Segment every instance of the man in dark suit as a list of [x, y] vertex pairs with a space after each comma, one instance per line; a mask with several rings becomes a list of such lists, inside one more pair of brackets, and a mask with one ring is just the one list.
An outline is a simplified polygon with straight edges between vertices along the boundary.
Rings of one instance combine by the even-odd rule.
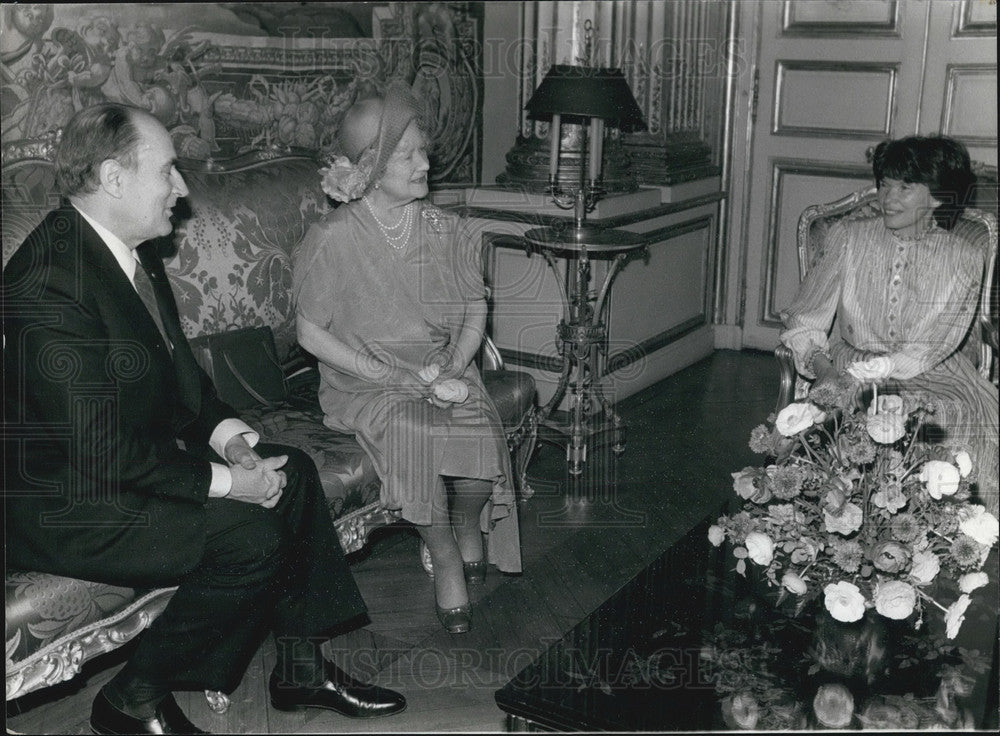
[[356, 681], [322, 657], [321, 642], [360, 624], [366, 609], [346, 563], [311, 459], [295, 449], [257, 444], [257, 435], [218, 399], [206, 374], [199, 369], [183, 334], [162, 262], [146, 241], [171, 234], [171, 209], [188, 191], [175, 165], [175, 151], [166, 129], [147, 112], [108, 103], [80, 111], [66, 126], [56, 158], [57, 182], [66, 200], [35, 229], [11, 258], [3, 273], [5, 445], [4, 481], [7, 566], [135, 587], [179, 585], [166, 609], [141, 638], [132, 658], [95, 698], [90, 724], [97, 733], [197, 733], [171, 695], [172, 690], [234, 690], [268, 629], [275, 635], [279, 660], [269, 682], [271, 702], [277, 708], [321, 707], [357, 717], [399, 713], [406, 705], [399, 693]]

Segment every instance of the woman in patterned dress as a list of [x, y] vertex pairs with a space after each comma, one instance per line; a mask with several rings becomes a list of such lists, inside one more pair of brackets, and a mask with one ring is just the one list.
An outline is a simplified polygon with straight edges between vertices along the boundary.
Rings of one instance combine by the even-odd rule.
[[[480, 244], [464, 220], [421, 201], [428, 193], [426, 138], [418, 123], [415, 100], [406, 85], [393, 82], [382, 96], [360, 100], [346, 114], [337, 135], [341, 152], [322, 172], [324, 192], [343, 203], [310, 229], [294, 257], [297, 333], [300, 344], [319, 359], [321, 378], [319, 397], [328, 427], [353, 434], [371, 458], [382, 482], [382, 503], [399, 517], [413, 523], [427, 546], [433, 566], [436, 609], [443, 626], [452, 633], [468, 632], [471, 620], [467, 583], [483, 581], [488, 561], [504, 572], [521, 571], [519, 535], [510, 460], [499, 416], [472, 361], [482, 343], [486, 311]], [[482, 533], [488, 532], [485, 554]]]
[[974, 324], [988, 253], [959, 236], [953, 228], [965, 206], [975, 180], [964, 145], [947, 137], [910, 137], [881, 143], [874, 152], [873, 169], [883, 216], [838, 223], [828, 233], [822, 256], [809, 271], [791, 305], [781, 312], [785, 328], [779, 339], [792, 350], [799, 373], [815, 381], [813, 389], [834, 380], [853, 363], [887, 355], [892, 365], [886, 389], [904, 396], [930, 396], [935, 406], [929, 439], [971, 453], [975, 475], [970, 478], [981, 502], [995, 515], [998, 507], [998, 392], [961, 349]]

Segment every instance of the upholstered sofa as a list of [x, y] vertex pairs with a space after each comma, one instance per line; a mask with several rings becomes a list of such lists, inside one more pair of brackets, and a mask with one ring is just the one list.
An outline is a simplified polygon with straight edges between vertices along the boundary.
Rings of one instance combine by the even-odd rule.
[[[287, 399], [277, 404], [249, 408], [241, 414], [266, 440], [293, 445], [309, 453], [318, 467], [342, 546], [348, 554], [362, 549], [371, 531], [394, 521], [379, 503], [380, 482], [370, 461], [352, 436], [336, 433], [324, 426], [316, 397], [318, 378], [313, 362], [296, 346], [291, 289], [291, 255], [310, 225], [331, 206], [319, 187], [316, 162], [309, 157], [259, 151], [223, 165], [200, 162], [180, 165], [191, 193], [178, 206], [179, 222], [170, 247], [175, 251], [166, 264], [188, 337], [195, 337], [243, 327], [271, 326], [279, 358], [289, 374]], [[87, 659], [119, 647], [142, 631], [165, 607], [174, 589], [134, 590], [28, 571], [5, 570], [6, 699], [73, 677]], [[484, 380], [501, 413], [522, 495], [528, 491], [523, 476], [535, 442], [534, 383], [528, 374], [504, 370], [498, 353], [487, 340], [482, 357]], [[24, 237], [59, 200], [52, 192], [52, 165], [41, 159], [3, 165], [3, 253], [5, 262]]]

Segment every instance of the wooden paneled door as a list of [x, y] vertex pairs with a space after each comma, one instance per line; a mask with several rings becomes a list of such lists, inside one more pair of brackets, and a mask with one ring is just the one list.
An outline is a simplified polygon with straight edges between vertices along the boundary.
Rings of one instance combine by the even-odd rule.
[[730, 213], [733, 253], [729, 267], [742, 275], [742, 284], [730, 292], [742, 300], [729, 311], [742, 321], [742, 346], [772, 350], [777, 344], [781, 308], [793, 298], [799, 284], [795, 233], [799, 214], [810, 204], [831, 201], [871, 182], [866, 151], [884, 138], [940, 132], [964, 139], [975, 159], [997, 165], [997, 121], [996, 6], [988, 0], [754, 0], [741, 7], [741, 39], [746, 62], [738, 86], [744, 88], [745, 106], [734, 117], [735, 126], [746, 126], [745, 144], [734, 144]]

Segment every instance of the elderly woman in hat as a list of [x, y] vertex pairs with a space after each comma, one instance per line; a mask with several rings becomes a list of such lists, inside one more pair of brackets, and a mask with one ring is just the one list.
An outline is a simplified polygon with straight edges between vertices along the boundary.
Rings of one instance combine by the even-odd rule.
[[372, 460], [382, 482], [382, 502], [392, 512], [415, 525], [432, 560], [437, 615], [450, 633], [468, 632], [472, 620], [467, 583], [483, 582], [489, 562], [505, 573], [521, 571], [519, 536], [511, 468], [500, 419], [473, 361], [482, 339], [487, 314], [479, 243], [463, 220], [423, 201], [428, 193], [427, 143], [410, 90], [400, 82], [390, 84], [383, 95], [360, 100], [346, 113], [337, 137], [340, 151], [322, 171], [324, 192], [343, 203], [310, 229], [295, 257], [294, 274], [298, 341], [319, 360], [321, 377], [319, 397], [329, 428], [354, 434]]

